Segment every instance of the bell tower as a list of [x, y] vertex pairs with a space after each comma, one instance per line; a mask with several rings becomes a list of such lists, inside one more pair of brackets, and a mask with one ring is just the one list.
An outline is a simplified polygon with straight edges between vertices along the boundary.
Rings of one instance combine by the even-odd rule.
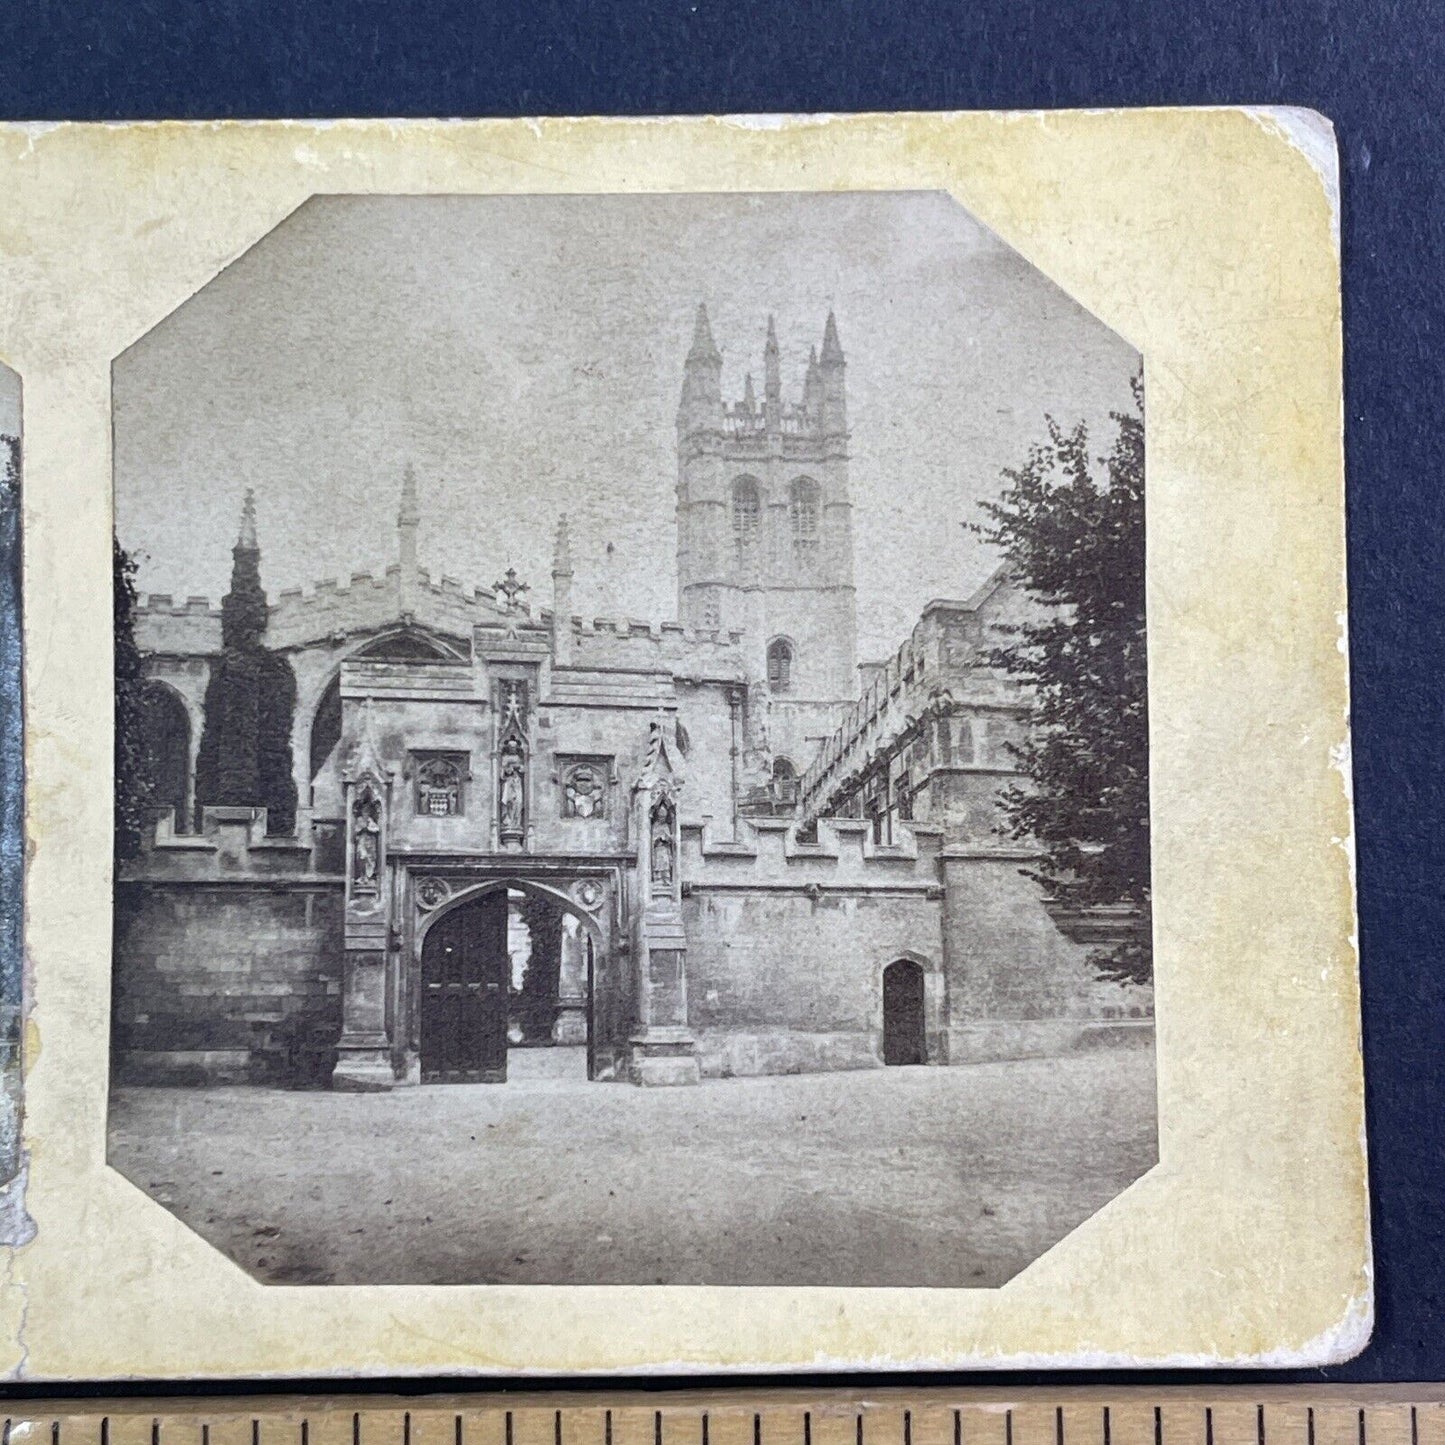
[[784, 400], [782, 359], [773, 317], [767, 319], [761, 406], [748, 374], [741, 400], [725, 404], [721, 387], [722, 362], [704, 305], [698, 307], [677, 418], [678, 460], [677, 502], [679, 609], [683, 622], [695, 628], [723, 627], [743, 630], [757, 689], [767, 700], [769, 750], [802, 771], [811, 757], [814, 740], [832, 731], [838, 706], [856, 697], [856, 608], [845, 379], [846, 363], [834, 314], [828, 314], [820, 348], [810, 354], [798, 400]]

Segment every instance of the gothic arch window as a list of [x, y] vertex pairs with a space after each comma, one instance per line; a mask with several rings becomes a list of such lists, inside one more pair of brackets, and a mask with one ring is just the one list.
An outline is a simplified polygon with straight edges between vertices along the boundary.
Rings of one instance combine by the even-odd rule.
[[187, 803], [189, 790], [191, 729], [185, 706], [177, 694], [165, 685], [153, 682], [145, 687], [142, 700], [145, 759], [153, 807], [173, 809], [174, 829], [183, 833], [188, 831]]
[[769, 690], [774, 693], [786, 693], [792, 690], [793, 682], [794, 650], [791, 643], [785, 639], [779, 638], [770, 643], [767, 652], [767, 674]]
[[761, 514], [761, 499], [758, 483], [751, 477], [741, 477], [732, 484], [732, 518], [735, 553], [740, 561], [752, 556], [756, 548]]
[[310, 777], [314, 781], [340, 739], [342, 723], [342, 710], [339, 674], [327, 687], [322, 695], [313, 718], [310, 740]]
[[772, 793], [774, 801], [780, 804], [791, 804], [797, 800], [799, 784], [797, 770], [791, 760], [784, 756], [778, 756], [773, 759], [771, 771], [772, 779]]
[[790, 489], [790, 520], [794, 555], [796, 560], [806, 562], [816, 557], [819, 545], [820, 490], [817, 483], [805, 476], [793, 480]]

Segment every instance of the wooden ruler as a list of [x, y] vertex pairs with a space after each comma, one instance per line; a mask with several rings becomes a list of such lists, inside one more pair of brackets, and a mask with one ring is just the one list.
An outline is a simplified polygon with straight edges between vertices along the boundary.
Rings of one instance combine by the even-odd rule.
[[1060, 1387], [839, 1391], [719, 1389], [708, 1391], [513, 1393], [404, 1397], [285, 1397], [10, 1402], [0, 1445], [1445, 1445], [1445, 1385], [1375, 1387], [1233, 1386], [1154, 1389]]

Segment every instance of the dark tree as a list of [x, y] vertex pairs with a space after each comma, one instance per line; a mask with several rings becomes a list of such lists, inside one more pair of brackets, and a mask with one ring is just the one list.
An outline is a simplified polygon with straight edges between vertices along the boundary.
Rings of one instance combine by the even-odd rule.
[[114, 856], [117, 865], [138, 855], [151, 804], [151, 779], [145, 732], [144, 660], [135, 638], [135, 559], [113, 538], [114, 799]]
[[1101, 977], [1142, 982], [1152, 978], [1145, 589], [1145, 462], [1142, 377], [1134, 377], [1135, 412], [1113, 414], [1116, 432], [1109, 454], [1091, 460], [1086, 426], [1065, 431], [1049, 419], [1049, 442], [1033, 447], [1024, 466], [1004, 472], [1008, 487], [999, 502], [983, 504], [991, 522], [976, 529], [1001, 549], [1014, 576], [1047, 610], [1040, 620], [1018, 626], [1012, 643], [996, 649], [989, 660], [1030, 687], [1036, 708], [1029, 739], [1012, 749], [1026, 783], [1006, 790], [1002, 803], [1010, 834], [1042, 848], [1042, 863], [1029, 874], [1065, 910], [1119, 909], [1133, 924], [1089, 956]]
[[248, 492], [240, 538], [233, 550], [232, 586], [222, 601], [222, 653], [213, 665], [205, 697], [205, 721], [196, 763], [196, 797], [198, 805], [267, 807], [269, 832], [288, 834], [294, 830], [297, 798], [292, 769], [291, 730], [296, 698], [295, 675], [286, 659], [264, 647], [263, 639], [269, 610], [259, 571], [260, 554], [255, 535], [253, 502]]
[[286, 658], [263, 648], [259, 679], [256, 759], [258, 796], [268, 809], [268, 833], [288, 835], [295, 831], [297, 794], [293, 771], [292, 732], [297, 690], [294, 672]]

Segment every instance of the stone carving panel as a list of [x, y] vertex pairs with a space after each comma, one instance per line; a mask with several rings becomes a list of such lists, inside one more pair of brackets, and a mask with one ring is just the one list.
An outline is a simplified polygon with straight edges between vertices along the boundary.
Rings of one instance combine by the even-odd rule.
[[563, 818], [593, 819], [606, 817], [611, 760], [604, 757], [572, 757], [559, 759], [561, 784], [561, 809]]

